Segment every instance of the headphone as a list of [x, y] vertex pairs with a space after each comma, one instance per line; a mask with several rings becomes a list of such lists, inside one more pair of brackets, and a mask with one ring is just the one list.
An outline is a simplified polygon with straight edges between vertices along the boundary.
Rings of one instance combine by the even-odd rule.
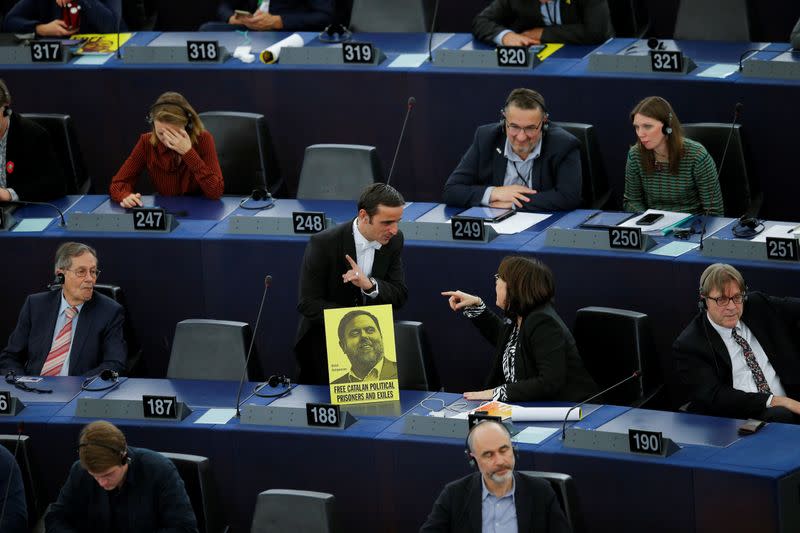
[[[252, 191], [250, 196], [243, 198], [240, 202], [239, 207], [248, 210], [255, 210], [259, 211], [273, 208], [275, 204], [272, 195], [264, 188], [257, 188]], [[248, 206], [244, 204], [250, 200], [257, 201], [264, 201], [268, 203], [258, 206]]]
[[735, 237], [749, 239], [763, 232], [765, 228], [763, 222], [757, 218], [744, 215], [738, 219], [738, 220], [732, 229], [732, 232]]
[[192, 113], [189, 110], [179, 103], [170, 101], [165, 101], [163, 102], [157, 102], [150, 107], [147, 115], [146, 116], [146, 122], [152, 126], [154, 122], [153, 112], [156, 108], [169, 105], [179, 107], [184, 112], [187, 122], [184, 129], [189, 135], [194, 128], [194, 122]]
[[[279, 398], [289, 395], [292, 389], [291, 380], [287, 376], [280, 374], [276, 375], [271, 375], [266, 382], [261, 384], [255, 389], [253, 395], [264, 398]], [[260, 394], [260, 392], [265, 386], [269, 386], [270, 388], [275, 389], [282, 385], [286, 389], [272, 394]]]
[[63, 285], [65, 281], [65, 277], [63, 272], [57, 272], [54, 277], [53, 281], [47, 285], [48, 290], [52, 290], [59, 287]]
[[[98, 374], [89, 377], [84, 380], [81, 386], [81, 390], [86, 391], [105, 391], [119, 386], [119, 373], [109, 369], [104, 369]], [[89, 384], [98, 377], [105, 382], [111, 381], [110, 384], [98, 387], [89, 388]]]
[[352, 32], [347, 27], [340, 23], [333, 23], [326, 26], [324, 30], [320, 33], [318, 37], [321, 42], [328, 42], [332, 43], [349, 41], [352, 37]]
[[92, 446], [101, 447], [111, 451], [120, 456], [120, 466], [126, 465], [129, 461], [127, 448], [121, 450], [114, 447], [110, 445], [104, 443], [93, 441], [87, 441], [87, 442], [79, 444], [79, 452], [82, 447]]
[[[538, 93], [532, 90], [527, 95], [537, 104], [538, 104], [542, 111], [542, 123], [540, 128], [543, 133], [549, 129], [549, 112], [544, 102]], [[504, 105], [502, 109], [501, 107], [502, 123], [505, 130], [505, 110], [510, 103], [510, 96], [508, 97]]]
[[[708, 274], [704, 273], [701, 277], [698, 292], [699, 292], [698, 309], [702, 312], [707, 310], [708, 306], [706, 298], [703, 294], [703, 288]], [[747, 301], [748, 296], [747, 295], [749, 289], [745, 284], [743, 291], [742, 297], [743, 303]], [[707, 338], [709, 336], [706, 334]], [[710, 346], [710, 339], [709, 344]]]
[[[469, 441], [471, 434], [476, 427], [484, 423], [493, 423], [498, 425], [503, 428], [511, 440], [511, 433], [507, 426], [500, 421], [497, 417], [485, 417], [477, 417], [473, 418], [474, 422], [472, 426], [469, 429], [468, 434], [465, 440], [464, 449], [465, 457], [470, 467], [477, 468], [477, 463], [472, 453], [469, 445]], [[518, 459], [518, 450], [512, 443], [512, 448], [515, 460], [515, 463]]]

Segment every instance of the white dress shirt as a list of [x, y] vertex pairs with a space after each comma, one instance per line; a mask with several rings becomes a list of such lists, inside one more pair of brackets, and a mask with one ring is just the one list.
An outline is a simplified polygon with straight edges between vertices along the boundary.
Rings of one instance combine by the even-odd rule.
[[[353, 222], [353, 233], [355, 244], [358, 265], [366, 277], [371, 277], [374, 261], [375, 251], [380, 249], [382, 245], [377, 241], [369, 241], [363, 236], [358, 228], [358, 217]], [[373, 299], [377, 297], [379, 289], [376, 279], [374, 289], [369, 293], [361, 291], [365, 296]]]

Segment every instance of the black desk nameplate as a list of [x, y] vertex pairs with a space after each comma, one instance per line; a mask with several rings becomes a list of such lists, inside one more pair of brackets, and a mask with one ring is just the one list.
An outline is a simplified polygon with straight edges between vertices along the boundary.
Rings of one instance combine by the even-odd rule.
[[49, 41], [37, 42], [35, 41], [30, 43], [31, 61], [34, 63], [43, 63], [62, 62], [64, 58], [64, 53], [62, 44], [59, 42], [47, 42]]
[[451, 218], [451, 228], [453, 240], [470, 241], [483, 241], [485, 238], [485, 224], [483, 219], [470, 217], [456, 217]]
[[221, 56], [218, 41], [186, 41], [188, 62], [218, 62]]
[[636, 250], [641, 250], [642, 246], [642, 233], [641, 228], [635, 227], [612, 227], [608, 229], [609, 243], [609, 247], [613, 249]]
[[338, 427], [341, 422], [341, 413], [339, 405], [319, 403], [307, 403], [306, 408], [307, 420], [308, 426], [315, 427]]
[[326, 221], [324, 212], [292, 212], [292, 223], [294, 234], [314, 234], [323, 231], [326, 227]]
[[343, 64], [371, 64], [375, 56], [374, 46], [371, 43], [361, 42], [346, 42], [342, 44]]
[[663, 455], [663, 437], [661, 432], [648, 431], [635, 429], [628, 429], [629, 444], [631, 452], [651, 455]]
[[167, 396], [145, 395], [142, 397], [143, 411], [144, 418], [177, 419], [177, 400], [175, 396]]
[[651, 67], [653, 72], [660, 72], [679, 73], [683, 71], [683, 54], [679, 51], [662, 51], [650, 50]]
[[797, 262], [800, 255], [798, 248], [798, 239], [792, 238], [766, 237], [766, 249], [767, 259], [771, 260], [788, 261]]
[[151, 207], [139, 207], [133, 209], [132, 213], [134, 230], [141, 231], [166, 231], [166, 214], [164, 209]]
[[496, 48], [497, 54], [497, 65], [500, 67], [514, 67], [516, 68], [529, 66], [530, 62], [530, 52], [528, 48], [523, 46], [499, 46]]
[[0, 416], [15, 416], [26, 406], [17, 398], [12, 396], [9, 391], [0, 391]]

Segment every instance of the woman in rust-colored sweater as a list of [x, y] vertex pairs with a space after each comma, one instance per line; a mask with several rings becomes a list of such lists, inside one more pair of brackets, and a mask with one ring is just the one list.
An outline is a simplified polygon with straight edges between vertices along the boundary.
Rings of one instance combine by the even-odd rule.
[[112, 180], [109, 192], [112, 200], [127, 208], [143, 205], [140, 194], [135, 192], [135, 184], [142, 169], [146, 167], [154, 187], [160, 195], [169, 196], [201, 194], [210, 199], [219, 199], [224, 191], [224, 183], [212, 135], [206, 130], [196, 112], [181, 94], [174, 92], [166, 92], [159, 97], [148, 112], [148, 120], [152, 125], [152, 131], [141, 135], [130, 155]]

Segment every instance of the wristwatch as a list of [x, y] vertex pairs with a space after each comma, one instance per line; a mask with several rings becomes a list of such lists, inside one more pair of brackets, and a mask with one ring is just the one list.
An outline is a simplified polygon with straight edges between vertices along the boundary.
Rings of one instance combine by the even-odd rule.
[[369, 277], [369, 281], [372, 283], [372, 287], [368, 290], [364, 290], [365, 295], [366, 294], [370, 294], [374, 292], [377, 288], [377, 282], [375, 278], [373, 277]]

